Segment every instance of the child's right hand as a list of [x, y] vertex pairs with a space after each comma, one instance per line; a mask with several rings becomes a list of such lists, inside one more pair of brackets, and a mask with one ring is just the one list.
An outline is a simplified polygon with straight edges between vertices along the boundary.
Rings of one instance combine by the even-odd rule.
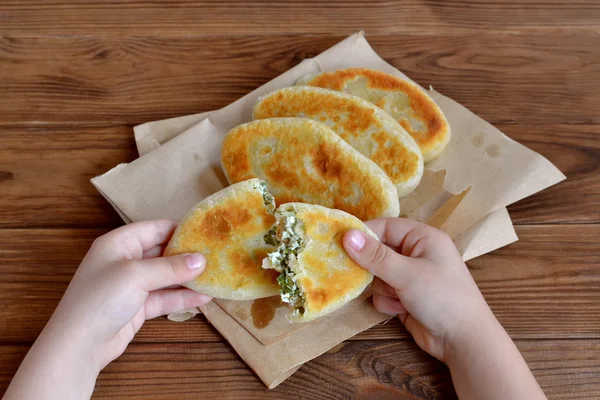
[[546, 399], [515, 345], [498, 322], [489, 308], [452, 241], [445, 233], [424, 224], [400, 218], [387, 218], [367, 222], [368, 226], [379, 236], [380, 242], [359, 231], [348, 231], [344, 237], [344, 247], [351, 258], [375, 275], [373, 303], [378, 311], [391, 315], [397, 315], [421, 348], [449, 366], [458, 397], [462, 399]]
[[350, 257], [375, 275], [373, 303], [376, 309], [380, 312], [399, 317], [420, 347], [431, 355], [446, 363], [449, 349], [455, 339], [462, 337], [482, 320], [494, 318], [491, 312], [452, 241], [445, 233], [427, 225], [406, 219], [394, 218], [386, 218], [367, 222], [368, 226], [379, 236], [380, 242], [359, 231], [349, 231], [344, 238], [344, 245]]

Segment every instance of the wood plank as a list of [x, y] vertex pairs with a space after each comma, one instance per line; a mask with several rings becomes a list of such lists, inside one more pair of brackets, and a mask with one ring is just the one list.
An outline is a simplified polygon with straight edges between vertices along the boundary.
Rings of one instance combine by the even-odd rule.
[[[440, 392], [452, 393], [452, 387], [445, 366], [427, 356], [411, 342], [383, 343], [373, 345], [366, 342], [351, 342], [336, 347], [326, 354], [308, 363], [276, 389], [269, 391], [228, 345], [219, 343], [175, 345], [130, 345], [125, 355], [110, 365], [99, 377], [94, 398], [107, 398], [115, 396], [136, 396], [151, 399], [186, 398], [254, 399], [287, 398], [297, 398], [298, 390], [302, 390], [301, 398], [310, 399], [364, 398], [368, 396], [391, 398], [438, 398]], [[26, 347], [2, 346], [0, 357], [0, 394], [5, 389], [20, 360], [24, 355]]]
[[[566, 225], [562, 226], [522, 226], [516, 228], [521, 241], [508, 247], [469, 262], [472, 273], [495, 314], [513, 338], [600, 338], [600, 262], [598, 240], [600, 236], [600, 225]], [[103, 230], [50, 229], [22, 230], [0, 230], [0, 321], [0, 338], [5, 343], [30, 343], [36, 338], [59, 301], [82, 257], [93, 240]], [[173, 323], [164, 319], [149, 321], [136, 337], [135, 342], [207, 342], [222, 341], [221, 337], [202, 317], [185, 323]], [[407, 334], [396, 320], [362, 333], [357, 339], [381, 340], [395, 338], [408, 338]]]
[[49, 227], [116, 227], [122, 225], [122, 221], [115, 211], [91, 184], [90, 179], [107, 171], [120, 163], [131, 161], [137, 157], [131, 128], [122, 126], [109, 128], [77, 128], [48, 130], [44, 128], [20, 129], [0, 132], [1, 141], [0, 154], [0, 227], [42, 226]]
[[[125, 354], [106, 368], [99, 377], [94, 397], [98, 399], [126, 396], [138, 396], [150, 399], [202, 398], [243, 399], [298, 398], [299, 389], [305, 399], [385, 398], [442, 399], [455, 398], [449, 374], [445, 366], [425, 354], [410, 341], [363, 342], [346, 342], [301, 367], [293, 376], [273, 390], [267, 390], [253, 373], [226, 344], [217, 343], [195, 344], [131, 344]], [[600, 397], [600, 342], [592, 340], [540, 340], [516, 342], [545, 393], [552, 399], [593, 399]], [[27, 346], [5, 346], [0, 346], [0, 394], [4, 391], [26, 352]]]
[[[158, 119], [216, 109], [226, 105], [289, 69], [304, 59], [315, 55], [343, 39], [345, 35], [220, 37], [188, 36], [164, 37], [46, 36], [13, 35], [0, 37], [0, 93], [0, 126], [79, 125], [131, 125]], [[369, 35], [369, 40], [380, 55], [424, 86], [433, 85], [436, 89], [460, 102], [492, 123], [546, 124], [600, 124], [600, 53], [597, 45], [600, 33], [578, 33], [543, 35], [526, 34], [522, 35], [479, 33], [468, 35], [415, 35], [409, 34]]]
[[[43, 227], [76, 227], [113, 228], [122, 224], [120, 218], [89, 182], [89, 178], [103, 173], [121, 163], [134, 160], [137, 156], [130, 127], [117, 126], [108, 128], [51, 128], [47, 127], [0, 129], [1, 144], [0, 154], [0, 228]], [[567, 175], [568, 180], [518, 203], [510, 208], [512, 218], [516, 224], [557, 223], [589, 223], [600, 222], [600, 173], [600, 125], [592, 126], [567, 125], [545, 126], [504, 125], [497, 126], [511, 137], [539, 152], [559, 167]]]
[[[187, 343], [210, 342], [224, 342], [223, 338], [220, 334], [203, 315], [198, 315], [194, 319], [179, 323], [175, 323], [164, 318], [158, 318], [147, 322], [138, 333], [135, 338], [136, 343], [159, 343], [174, 342]], [[394, 318], [383, 324], [364, 331], [349, 339], [349, 341], [377, 340], [398, 339], [410, 339], [411, 337], [398, 319]], [[34, 339], [36, 335], [27, 337]], [[16, 342], [9, 339], [7, 342]], [[39, 326], [40, 330], [44, 326]]]
[[472, 274], [493, 311], [510, 334], [516, 338], [552, 338], [600, 336], [600, 225], [551, 225], [547, 226], [518, 226], [516, 230], [520, 240], [516, 244], [468, 262]]
[[149, 1], [139, 2], [117, 1], [106, 2], [81, 0], [67, 2], [38, 0], [34, 1], [3, 1], [0, 10], [2, 21], [0, 33], [28, 33], [96, 35], [143, 35], [204, 34], [215, 35], [234, 34], [238, 35], [259, 34], [327, 34], [331, 32], [347, 34], [362, 28], [372, 33], [385, 34], [402, 32], [412, 34], [446, 31], [473, 32], [510, 31], [515, 33], [553, 29], [596, 29], [600, 10], [598, 3], [592, 0], [569, 3], [553, 0], [521, 2], [517, 0], [499, 2], [491, 0], [483, 1], [430, 1], [414, 0], [398, 2], [390, 1], [370, 1], [367, 6], [364, 2], [339, 0], [315, 1], [296, 0], [283, 2], [271, 1]]
[[596, 205], [600, 204], [600, 126], [575, 125], [537, 126], [497, 125], [501, 130], [509, 136], [535, 151], [539, 152], [553, 163], [567, 176], [567, 180], [521, 201], [509, 207], [510, 214], [514, 224], [565, 223], [600, 223], [600, 208]]

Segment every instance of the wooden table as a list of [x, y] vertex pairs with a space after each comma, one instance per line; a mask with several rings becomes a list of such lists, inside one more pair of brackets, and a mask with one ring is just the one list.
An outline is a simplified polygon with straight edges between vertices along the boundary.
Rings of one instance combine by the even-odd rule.
[[[469, 263], [471, 271], [496, 315], [517, 344], [550, 399], [600, 398], [600, 3], [594, 0], [496, 1], [298, 1], [112, 1], [7, 0], [0, 3], [0, 386], [3, 392], [25, 354], [51, 314], [93, 238], [122, 224], [119, 217], [91, 185], [88, 179], [136, 156], [131, 126], [147, 121], [217, 109], [362, 28], [377, 52], [422, 85], [429, 85], [457, 100], [517, 140], [552, 160], [568, 177], [567, 181], [509, 207], [521, 241]], [[368, 330], [310, 362], [275, 390], [268, 391], [204, 318], [178, 325], [161, 318], [147, 323], [122, 357], [105, 369], [98, 381], [95, 397], [240, 399], [245, 398], [455, 398], [447, 368], [419, 350], [397, 321]]]

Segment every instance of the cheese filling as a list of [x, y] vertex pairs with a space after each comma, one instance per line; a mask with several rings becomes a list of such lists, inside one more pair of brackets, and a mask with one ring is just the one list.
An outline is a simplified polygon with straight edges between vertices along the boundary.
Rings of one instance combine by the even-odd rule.
[[293, 315], [298, 316], [302, 315], [305, 311], [304, 306], [305, 301], [303, 292], [298, 285], [298, 274], [294, 267], [297, 263], [298, 254], [304, 249], [304, 242], [302, 238], [302, 223], [297, 219], [295, 210], [291, 208], [277, 212], [277, 222], [264, 237], [265, 243], [279, 247], [268, 255], [263, 262], [263, 268], [272, 268], [281, 273], [276, 280], [280, 286], [280, 290], [281, 300], [294, 308]]

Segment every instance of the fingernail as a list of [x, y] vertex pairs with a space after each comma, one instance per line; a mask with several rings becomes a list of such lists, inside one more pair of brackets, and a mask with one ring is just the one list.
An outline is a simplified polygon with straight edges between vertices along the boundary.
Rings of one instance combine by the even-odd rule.
[[366, 241], [366, 239], [363, 233], [359, 231], [356, 230], [352, 232], [350, 239], [350, 243], [349, 243], [351, 248], [356, 251], [360, 251], [364, 248]]
[[188, 268], [192, 270], [200, 269], [200, 268], [204, 267], [206, 260], [204, 256], [200, 254], [196, 253], [192, 253], [190, 254], [186, 254], [184, 257], [186, 261]]

